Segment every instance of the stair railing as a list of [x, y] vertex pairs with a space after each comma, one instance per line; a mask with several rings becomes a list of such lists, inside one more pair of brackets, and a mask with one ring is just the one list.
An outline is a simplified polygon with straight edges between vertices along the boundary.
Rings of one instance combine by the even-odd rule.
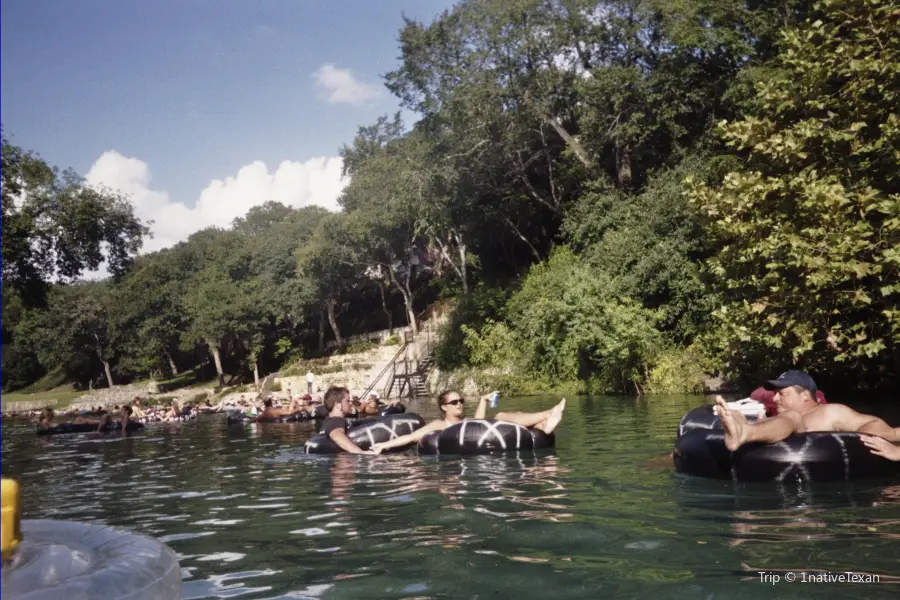
[[392, 386], [396, 370], [395, 365], [397, 360], [407, 349], [409, 342], [404, 342], [400, 349], [386, 366], [382, 370], [365, 390], [360, 397], [361, 399], [365, 399], [372, 390], [376, 386], [378, 382], [390, 368], [394, 367], [394, 370], [390, 378], [390, 385]]

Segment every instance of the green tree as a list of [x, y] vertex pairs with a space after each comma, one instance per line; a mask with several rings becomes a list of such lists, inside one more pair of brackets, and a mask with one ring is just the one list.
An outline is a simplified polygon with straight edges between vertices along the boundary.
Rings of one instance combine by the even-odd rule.
[[162, 251], [137, 259], [131, 273], [113, 287], [113, 300], [110, 310], [110, 331], [122, 353], [121, 366], [136, 374], [155, 373], [166, 367], [174, 377], [179, 371], [176, 360], [177, 351], [181, 344], [182, 333], [190, 326], [184, 304], [186, 290], [184, 274], [177, 269], [173, 251]]
[[243, 337], [253, 335], [264, 323], [264, 307], [260, 306], [253, 291], [252, 272], [250, 268], [251, 257], [246, 244], [246, 238], [237, 232], [212, 229], [197, 233], [189, 239], [188, 243], [199, 247], [193, 252], [195, 270], [185, 299], [186, 310], [190, 320], [190, 327], [184, 340], [189, 343], [206, 345], [215, 365], [220, 387], [225, 385], [222, 355], [223, 345], [229, 342], [234, 346]]
[[414, 295], [413, 284], [431, 269], [426, 251], [427, 225], [422, 224], [427, 218], [426, 206], [430, 192], [430, 174], [423, 162], [422, 149], [426, 146], [419, 135], [414, 134], [401, 138], [395, 136], [400, 123], [396, 119], [390, 126], [388, 135], [379, 136], [384, 142], [376, 147], [364, 142], [371, 136], [363, 136], [364, 129], [357, 138], [360, 147], [348, 150], [357, 156], [351, 182], [342, 194], [341, 203], [347, 209], [346, 228], [349, 244], [344, 245], [346, 262], [362, 270], [362, 275], [378, 282], [384, 303], [383, 282], [392, 285], [402, 296], [409, 324], [414, 334], [418, 332], [414, 309]]
[[61, 366], [71, 378], [82, 381], [86, 374], [90, 380], [99, 369], [103, 374], [110, 388], [114, 386], [113, 364], [119, 353], [113, 344], [109, 326], [109, 312], [112, 301], [109, 284], [104, 281], [53, 286], [49, 292], [47, 310], [37, 312], [29, 324], [31, 330], [27, 337], [34, 343], [41, 363], [48, 370]]
[[85, 269], [97, 269], [105, 258], [112, 275], [122, 275], [139, 249], [149, 229], [134, 216], [132, 205], [128, 199], [114, 191], [96, 189], [86, 185], [83, 179], [70, 170], [60, 172], [35, 155], [10, 143], [4, 136], [2, 140], [2, 207], [3, 232], [2, 251], [3, 266], [2, 275], [4, 286], [12, 286], [24, 294], [29, 301], [39, 301], [53, 277], [63, 281], [75, 280]]
[[337, 317], [346, 305], [353, 290], [359, 286], [360, 281], [356, 270], [347, 261], [347, 256], [352, 252], [346, 248], [350, 242], [345, 213], [336, 213], [322, 219], [312, 237], [297, 248], [297, 275], [314, 293], [320, 307], [319, 350], [324, 351], [324, 329], [326, 316], [339, 347], [344, 345]]
[[708, 239], [700, 212], [691, 204], [683, 193], [683, 180], [690, 175], [704, 179], [715, 171], [707, 157], [688, 157], [676, 166], [652, 175], [640, 194], [629, 194], [609, 184], [597, 183], [587, 186], [586, 192], [566, 215], [564, 230], [572, 246], [587, 263], [602, 276], [614, 279], [617, 293], [637, 301], [647, 308], [660, 310], [660, 328], [669, 333], [674, 342], [689, 344], [707, 326], [716, 298], [701, 275], [701, 263], [715, 251]]
[[896, 5], [875, 0], [823, 0], [803, 26], [785, 31], [776, 63], [765, 80], [758, 81], [749, 114], [719, 127], [724, 139], [746, 165], [729, 173], [717, 187], [693, 180], [690, 195], [709, 219], [709, 231], [722, 250], [709, 260], [709, 268], [727, 301], [717, 313], [724, 328], [724, 340], [735, 360], [760, 348], [775, 360], [789, 360], [809, 368], [834, 371], [840, 366], [886, 378], [900, 371], [898, 296], [900, 289], [900, 121], [896, 108], [900, 103], [900, 40]]
[[507, 317], [522, 342], [530, 347], [534, 370], [550, 380], [570, 381], [588, 379], [596, 373], [609, 390], [642, 392], [642, 382], [648, 378], [654, 355], [664, 346], [665, 340], [656, 326], [660, 318], [659, 311], [647, 309], [631, 299], [617, 295], [615, 282], [592, 269], [568, 248], [562, 247], [555, 251], [547, 261], [533, 267], [519, 291], [512, 297], [507, 307]]

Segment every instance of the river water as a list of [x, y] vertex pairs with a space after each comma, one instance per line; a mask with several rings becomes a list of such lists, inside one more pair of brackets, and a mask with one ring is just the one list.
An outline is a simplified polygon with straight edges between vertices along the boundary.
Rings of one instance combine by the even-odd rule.
[[[36, 438], [31, 424], [3, 423], [3, 476], [16, 478], [23, 486], [24, 517], [99, 522], [143, 533], [168, 543], [181, 557], [184, 598], [367, 598], [553, 598], [649, 598], [900, 597], [900, 482], [868, 481], [824, 485], [736, 484], [677, 475], [670, 457], [680, 416], [705, 401], [699, 397], [570, 398], [554, 451], [537, 455], [442, 458], [403, 455], [310, 457], [299, 451], [314, 429], [311, 423], [226, 426], [223, 416], [204, 416], [196, 423], [154, 426], [129, 438], [93, 438], [88, 434]], [[787, 571], [814, 573], [864, 573], [880, 575], [880, 584], [812, 582], [808, 574], [786, 582]], [[550, 398], [502, 399], [501, 409], [541, 411], [557, 401]], [[437, 410], [431, 402], [414, 401], [408, 409], [433, 418]], [[759, 572], [781, 574], [780, 582]]]

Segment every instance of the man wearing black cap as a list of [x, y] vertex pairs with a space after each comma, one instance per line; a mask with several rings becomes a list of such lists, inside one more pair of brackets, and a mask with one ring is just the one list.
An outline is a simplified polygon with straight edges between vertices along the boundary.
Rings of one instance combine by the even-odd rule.
[[793, 370], [784, 373], [776, 379], [768, 381], [766, 387], [776, 390], [775, 401], [778, 411], [777, 417], [750, 424], [741, 412], [728, 410], [727, 403], [720, 397], [715, 398], [725, 434], [726, 447], [732, 451], [749, 442], [775, 443], [783, 440], [793, 434], [811, 431], [833, 431], [866, 433], [883, 437], [889, 441], [899, 441], [896, 431], [879, 418], [857, 412], [845, 405], [832, 403], [825, 405], [820, 404], [816, 397], [817, 387], [813, 378], [804, 372]]

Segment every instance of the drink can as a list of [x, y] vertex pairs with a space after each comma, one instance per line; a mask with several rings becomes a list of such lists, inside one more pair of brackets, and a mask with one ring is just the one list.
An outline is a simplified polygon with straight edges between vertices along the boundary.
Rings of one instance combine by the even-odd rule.
[[489, 400], [489, 405], [491, 408], [495, 408], [498, 406], [500, 398], [500, 393], [496, 391], [490, 395]]

